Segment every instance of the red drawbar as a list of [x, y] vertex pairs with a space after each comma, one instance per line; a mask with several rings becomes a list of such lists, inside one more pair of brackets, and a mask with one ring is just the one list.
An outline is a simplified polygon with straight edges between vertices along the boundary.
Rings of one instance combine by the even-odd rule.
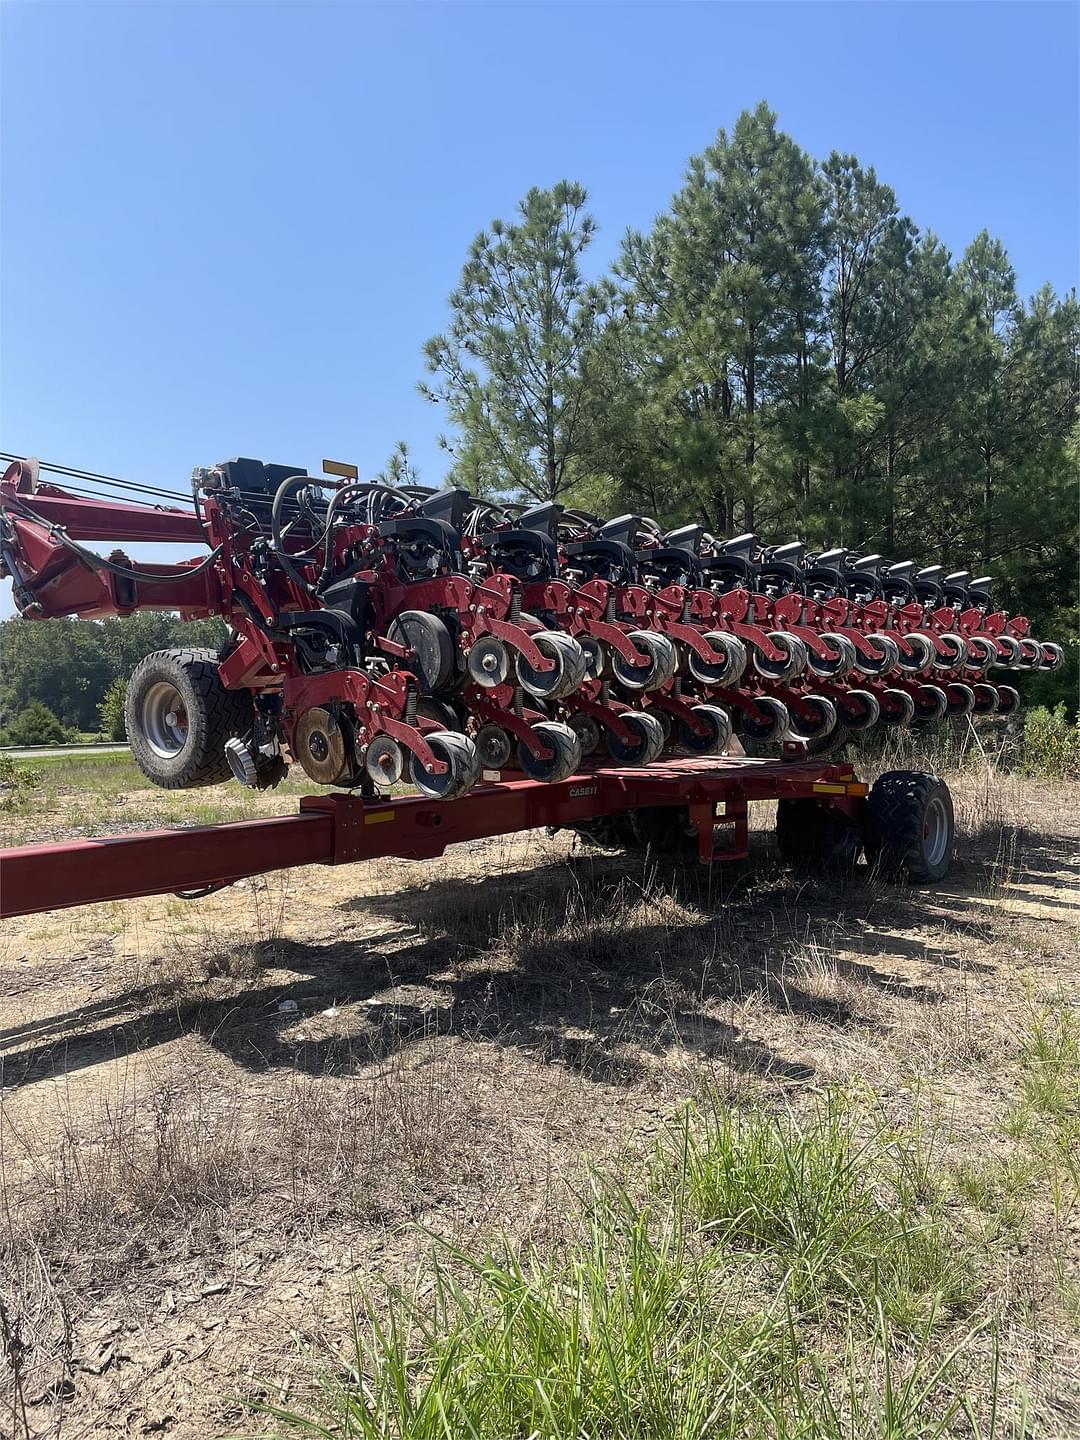
[[[816, 760], [790, 763], [739, 758], [677, 760], [637, 770], [596, 768], [552, 785], [522, 779], [481, 784], [459, 800], [442, 803], [415, 796], [368, 802], [350, 794], [330, 792], [302, 799], [298, 815], [0, 850], [0, 917], [5, 918], [97, 902], [202, 889], [275, 870], [315, 863], [340, 864], [380, 858], [424, 859], [438, 856], [453, 843], [547, 826], [559, 826], [646, 806], [685, 806], [699, 827], [703, 861], [746, 855], [748, 801], [810, 797], [854, 815], [866, 792], [849, 765]], [[716, 829], [728, 844], [715, 848]]]

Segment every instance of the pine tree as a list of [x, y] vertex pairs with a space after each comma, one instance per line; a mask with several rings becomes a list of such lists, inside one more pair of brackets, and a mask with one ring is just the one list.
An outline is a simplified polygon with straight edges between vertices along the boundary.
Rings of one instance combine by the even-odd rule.
[[429, 399], [444, 404], [461, 438], [445, 442], [455, 459], [454, 476], [478, 491], [510, 489], [541, 499], [555, 498], [588, 472], [589, 356], [609, 313], [614, 288], [608, 283], [589, 285], [579, 263], [595, 234], [595, 222], [585, 210], [587, 197], [583, 186], [563, 181], [550, 190], [531, 189], [521, 203], [516, 223], [495, 222], [474, 240], [458, 289], [450, 296], [451, 325], [426, 345], [428, 369], [438, 379], [420, 389]]

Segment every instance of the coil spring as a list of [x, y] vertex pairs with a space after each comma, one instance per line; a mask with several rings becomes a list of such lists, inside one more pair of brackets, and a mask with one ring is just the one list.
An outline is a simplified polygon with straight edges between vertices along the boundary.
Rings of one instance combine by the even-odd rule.
[[408, 689], [405, 711], [405, 722], [410, 725], [415, 725], [417, 718], [418, 696], [418, 688], [415, 684], [411, 684]]
[[511, 623], [516, 623], [520, 620], [521, 612], [521, 595], [519, 590], [516, 589], [512, 592], [509, 613], [509, 619]]

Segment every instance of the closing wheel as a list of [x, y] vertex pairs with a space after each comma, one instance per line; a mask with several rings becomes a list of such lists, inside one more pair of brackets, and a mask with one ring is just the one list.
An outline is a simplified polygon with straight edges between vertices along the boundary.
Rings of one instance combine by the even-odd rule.
[[998, 653], [994, 663], [995, 667], [1010, 669], [1015, 668], [1020, 657], [1020, 645], [1018, 640], [1010, 634], [1003, 633], [994, 637]]
[[703, 638], [721, 658], [715, 663], [704, 660], [691, 647], [687, 647], [686, 656], [687, 668], [692, 677], [705, 685], [718, 686], [730, 686], [736, 684], [744, 672], [747, 661], [746, 649], [738, 637], [724, 632], [712, 631], [704, 634]]
[[903, 636], [904, 645], [898, 645], [898, 655], [897, 666], [904, 674], [917, 674], [932, 667], [936, 652], [933, 642], [928, 635], [918, 632], [912, 632]]
[[473, 741], [460, 733], [435, 731], [424, 737], [437, 759], [446, 763], [448, 769], [440, 774], [429, 773], [413, 755], [410, 769], [411, 781], [420, 794], [429, 799], [452, 800], [467, 792], [481, 775], [480, 759]]
[[513, 754], [513, 747], [511, 739], [507, 731], [497, 723], [489, 722], [480, 727], [475, 737], [475, 742], [482, 768], [488, 770], [502, 770], [510, 764]]
[[744, 713], [742, 717], [742, 733], [747, 738], [763, 742], [770, 742], [784, 739], [788, 734], [790, 723], [790, 716], [787, 706], [772, 696], [754, 696], [753, 702], [759, 714], [755, 716]]
[[422, 690], [428, 693], [437, 693], [447, 687], [453, 680], [455, 667], [455, 647], [447, 626], [436, 616], [423, 611], [405, 610], [397, 616], [387, 630], [387, 639], [404, 646], [413, 652], [412, 657], [397, 661], [398, 665], [416, 675]]
[[812, 799], [780, 799], [777, 808], [776, 840], [782, 858], [788, 863], [802, 868], [827, 870], [836, 873], [850, 872], [857, 862], [862, 845], [862, 837], [858, 828]]
[[974, 694], [974, 714], [979, 717], [990, 715], [997, 712], [999, 704], [999, 693], [997, 688], [989, 683], [977, 682], [971, 686]]
[[919, 686], [916, 694], [912, 697], [915, 708], [914, 720], [920, 723], [934, 723], [944, 718], [948, 712], [949, 706], [948, 696], [945, 690], [937, 685], [924, 684]]
[[367, 775], [375, 784], [389, 786], [397, 783], [401, 780], [404, 769], [404, 755], [398, 742], [392, 737], [386, 734], [379, 734], [374, 737], [367, 747], [364, 757], [364, 768]]
[[627, 638], [636, 649], [649, 657], [648, 663], [641, 665], [631, 664], [613, 648], [610, 653], [610, 664], [613, 676], [626, 690], [637, 692], [649, 691], [660, 688], [673, 678], [676, 670], [678, 658], [674, 644], [667, 636], [652, 631], [636, 630], [628, 633]]
[[478, 638], [470, 647], [467, 659], [468, 678], [480, 687], [489, 689], [506, 683], [510, 675], [511, 663], [509, 652], [504, 642], [495, 636], [485, 635]]
[[955, 833], [953, 807], [948, 787], [936, 776], [914, 771], [895, 771], [884, 774], [875, 782], [868, 799], [864, 837], [868, 858], [887, 874], [904, 876], [917, 883], [937, 881], [947, 873], [951, 862]]
[[848, 637], [824, 632], [819, 638], [829, 652], [826, 657], [819, 656], [809, 649], [808, 668], [811, 674], [820, 678], [839, 678], [846, 674], [854, 665], [854, 647]]
[[1014, 714], [1020, 709], [1020, 697], [1018, 692], [1014, 687], [1007, 685], [995, 685], [998, 695], [998, 703], [997, 714], [1007, 717]]
[[654, 715], [638, 711], [625, 711], [620, 713], [620, 719], [633, 733], [633, 739], [628, 743], [622, 741], [610, 731], [605, 736], [608, 755], [619, 764], [645, 766], [654, 762], [662, 752], [665, 742], [665, 733], [662, 724]]
[[774, 646], [784, 652], [784, 659], [776, 661], [765, 656], [757, 647], [753, 648], [753, 668], [763, 677], [779, 682], [784, 682], [794, 679], [804, 671], [808, 662], [808, 652], [806, 646], [795, 636], [783, 631], [768, 632], [768, 638]]
[[522, 688], [531, 695], [544, 699], [558, 699], [578, 689], [584, 680], [587, 667], [586, 658], [576, 640], [560, 632], [537, 631], [530, 638], [544, 657], [555, 662], [553, 670], [546, 671], [535, 670], [521, 653], [516, 656], [517, 679]]
[[839, 720], [845, 729], [855, 732], [869, 731], [880, 721], [881, 708], [876, 696], [865, 690], [851, 689], [835, 701]]
[[937, 637], [933, 668], [940, 671], [946, 671], [964, 667], [967, 660], [967, 645], [963, 637], [950, 631]]
[[831, 701], [824, 697], [816, 695], [801, 696], [800, 707], [789, 707], [789, 734], [792, 739], [798, 741], [808, 741], [821, 739], [833, 732], [837, 723], [837, 711]]
[[570, 716], [567, 722], [578, 738], [583, 756], [591, 756], [599, 750], [602, 742], [602, 734], [599, 724], [590, 714], [579, 712]]
[[889, 688], [882, 691], [881, 710], [882, 723], [888, 727], [905, 728], [910, 725], [915, 715], [915, 703], [913, 697], [906, 691], [893, 688]]
[[865, 652], [857, 647], [854, 667], [857, 672], [867, 676], [881, 676], [899, 665], [900, 647], [891, 637], [873, 633], [862, 636], [866, 648]]
[[997, 652], [994, 643], [988, 637], [980, 635], [972, 635], [965, 638], [968, 649], [967, 668], [981, 674], [985, 673], [995, 661]]
[[518, 741], [517, 754], [520, 767], [529, 778], [549, 783], [555, 783], [569, 778], [579, 768], [582, 756], [579, 741], [574, 731], [567, 725], [561, 722], [543, 721], [532, 727], [537, 737], [551, 752], [549, 758], [543, 759], [535, 755], [523, 741]]
[[948, 713], [951, 718], [964, 718], [972, 714], [975, 707], [975, 695], [971, 686], [963, 683], [952, 682], [947, 685], [946, 690], [948, 701]]
[[731, 738], [732, 722], [727, 712], [716, 706], [701, 704], [693, 707], [692, 712], [696, 719], [704, 724], [708, 733], [704, 735], [696, 734], [686, 722], [680, 720], [677, 725], [678, 741], [681, 748], [693, 755], [718, 755], [724, 752]]

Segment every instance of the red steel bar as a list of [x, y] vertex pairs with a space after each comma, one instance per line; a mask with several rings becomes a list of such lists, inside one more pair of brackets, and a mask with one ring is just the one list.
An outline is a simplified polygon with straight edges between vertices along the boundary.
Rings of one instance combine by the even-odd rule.
[[[702, 859], [714, 858], [712, 832], [717, 804], [725, 804], [730, 818], [740, 817], [747, 801], [808, 796], [847, 810], [866, 796], [850, 765], [815, 761], [791, 763], [741, 758], [682, 760], [638, 770], [594, 769], [552, 785], [523, 780], [485, 784], [449, 804], [413, 797], [366, 802], [350, 794], [333, 793], [303, 798], [299, 814], [202, 827], [181, 828], [0, 850], [0, 919], [103, 901], [197, 890], [276, 870], [314, 863], [341, 864], [380, 858], [424, 859], [439, 856], [450, 844], [552, 825], [564, 825], [636, 808], [664, 805], [687, 806], [700, 827]], [[737, 846], [714, 856], [745, 854], [745, 819]]]

